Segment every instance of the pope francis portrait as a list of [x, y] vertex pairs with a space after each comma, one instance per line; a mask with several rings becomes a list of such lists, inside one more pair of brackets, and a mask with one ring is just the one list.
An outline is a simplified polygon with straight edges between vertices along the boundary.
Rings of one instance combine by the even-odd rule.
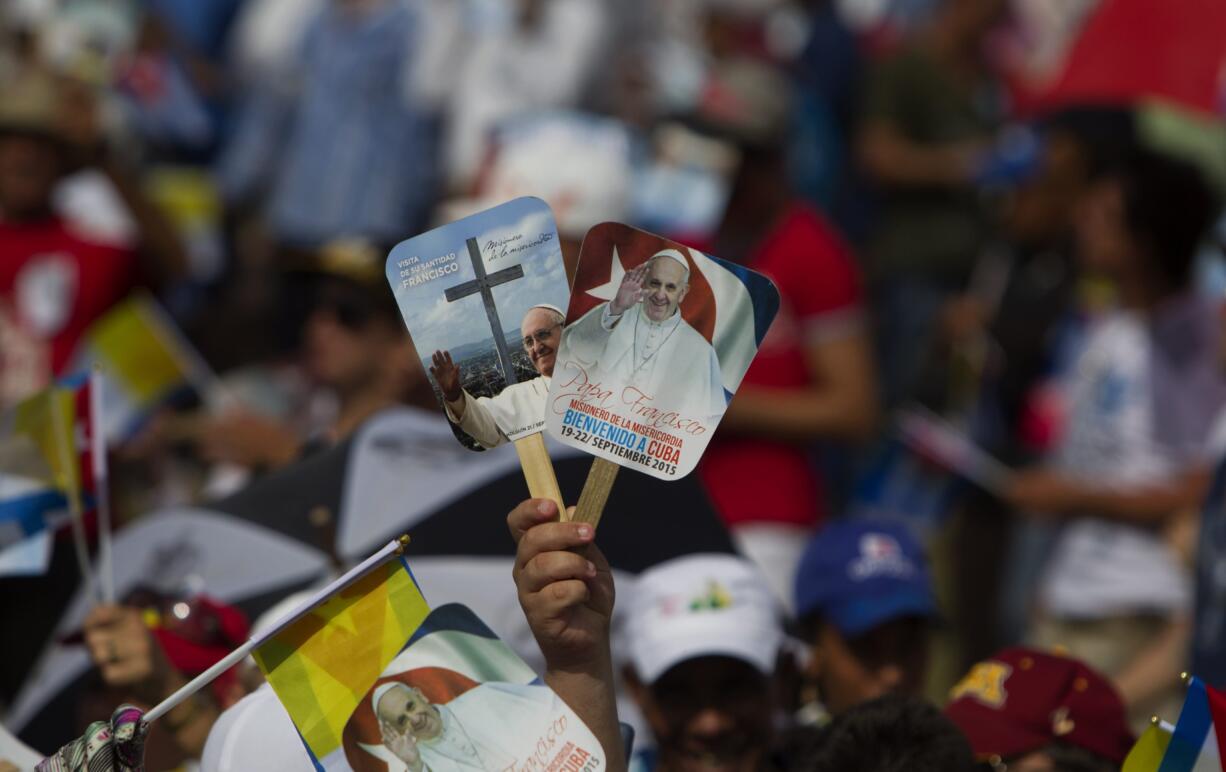
[[690, 263], [677, 249], [664, 249], [625, 275], [612, 300], [598, 305], [563, 331], [568, 367], [581, 366], [589, 382], [620, 395], [619, 402], [629, 403], [641, 397], [659, 409], [679, 412], [686, 417], [710, 422], [722, 416], [727, 404], [718, 357], [709, 342], [683, 318], [679, 308], [690, 288]]
[[496, 396], [475, 398], [462, 388], [460, 368], [452, 360], [449, 352], [434, 351], [430, 372], [443, 392], [447, 418], [485, 448], [493, 448], [507, 441], [508, 437], [540, 431], [544, 424], [544, 410], [565, 316], [561, 310], [551, 305], [538, 305], [529, 309], [521, 323], [524, 349], [538, 374], [537, 378], [507, 386]]
[[382, 745], [360, 744], [364, 750], [387, 763], [389, 772], [459, 772], [467, 770], [502, 770], [515, 768], [524, 761], [524, 749], [533, 747], [539, 733], [549, 726], [560, 701], [548, 688], [542, 686], [499, 683], [480, 684], [444, 704], [432, 704], [418, 687], [399, 682], [390, 682], [377, 687], [371, 698], [380, 729]]

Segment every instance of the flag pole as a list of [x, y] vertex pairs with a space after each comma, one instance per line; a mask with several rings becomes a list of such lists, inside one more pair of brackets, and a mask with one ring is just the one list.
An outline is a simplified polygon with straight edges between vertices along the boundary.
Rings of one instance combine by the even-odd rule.
[[1175, 730], [1175, 726], [1155, 715], [1150, 717], [1150, 723], [1158, 728], [1162, 731], [1168, 734], [1173, 734]]
[[99, 542], [98, 567], [101, 586], [101, 596], [103, 603], [112, 604], [116, 601], [113, 571], [112, 524], [106, 437], [105, 430], [103, 389], [104, 383], [100, 368], [95, 364], [90, 373], [89, 390], [91, 433], [91, 452], [96, 498], [96, 510], [98, 514]]
[[57, 388], [52, 394], [51, 412], [62, 467], [66, 478], [65, 493], [67, 498], [77, 560], [87, 596], [97, 600], [96, 591], [89, 561], [88, 546], [84, 526], [79, 480], [74, 482], [71, 472], [76, 462], [73, 457], [72, 450], [63, 440], [67, 436], [70, 440], [74, 436], [65, 425], [65, 418], [61, 409], [59, 389]]
[[400, 556], [409, 542], [407, 534], [390, 542], [379, 551], [345, 574], [317, 592], [286, 615], [270, 629], [257, 637], [253, 637], [151, 709], [142, 718], [143, 723], [150, 723], [164, 715], [226, 671], [240, 662], [254, 650], [332, 595], [342, 590], [392, 558]]

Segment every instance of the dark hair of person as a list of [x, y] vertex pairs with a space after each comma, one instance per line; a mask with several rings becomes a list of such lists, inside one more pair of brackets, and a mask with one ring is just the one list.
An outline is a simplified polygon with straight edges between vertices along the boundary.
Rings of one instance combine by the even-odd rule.
[[1136, 115], [1130, 108], [1095, 105], [1073, 105], [1049, 114], [1040, 121], [1039, 127], [1045, 136], [1062, 135], [1074, 138], [1081, 147], [1089, 176], [1095, 179], [1116, 168], [1132, 153], [1137, 145]]
[[810, 747], [794, 754], [786, 767], [791, 772], [971, 772], [975, 769], [973, 756], [969, 743], [956, 725], [931, 704], [914, 696], [888, 695], [859, 705], [836, 718], [812, 743]]
[[1189, 281], [1199, 245], [1218, 212], [1215, 196], [1199, 170], [1188, 163], [1148, 150], [1136, 149], [1107, 177], [1116, 180], [1122, 189], [1125, 226], [1130, 234], [1150, 257], [1156, 277], [1166, 283], [1170, 290], [1182, 289]]
[[795, 619], [790, 625], [791, 631], [801, 640], [810, 644], [816, 640], [825, 623], [820, 611], [816, 610]]

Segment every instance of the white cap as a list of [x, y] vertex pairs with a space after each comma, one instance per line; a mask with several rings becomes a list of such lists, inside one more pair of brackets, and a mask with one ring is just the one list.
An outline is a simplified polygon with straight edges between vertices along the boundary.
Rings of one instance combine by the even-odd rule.
[[727, 656], [747, 662], [765, 674], [772, 674], [783, 634], [778, 601], [757, 569], [743, 559], [731, 555], [707, 554], [687, 556], [663, 563], [639, 575], [633, 587], [627, 614], [627, 632], [631, 661], [640, 679], [650, 685], [668, 670], [686, 660], [706, 656]]
[[397, 682], [385, 682], [374, 689], [371, 700], [371, 707], [377, 718], [378, 716], [378, 705], [383, 696], [397, 686], [404, 686]]
[[315, 768], [289, 716], [269, 685], [265, 684], [222, 713], [210, 731], [201, 758], [200, 768], [202, 772], [236, 772], [259, 769], [268, 770], [313, 772]]
[[649, 260], [654, 260], [658, 258], [668, 258], [677, 262], [688, 271], [690, 267], [689, 263], [683, 254], [679, 250], [668, 248], [655, 253]]
[[540, 303], [530, 307], [529, 311], [539, 308], [551, 311], [561, 316], [564, 321], [567, 313], [557, 306], [549, 303]]

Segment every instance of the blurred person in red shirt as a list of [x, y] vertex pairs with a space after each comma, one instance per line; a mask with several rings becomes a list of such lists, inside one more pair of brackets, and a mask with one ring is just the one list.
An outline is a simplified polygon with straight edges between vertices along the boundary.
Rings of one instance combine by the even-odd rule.
[[[33, 69], [8, 84], [0, 112], [0, 406], [37, 390], [63, 371], [87, 326], [134, 287], [140, 271], [162, 281], [176, 277], [184, 264], [183, 251], [163, 219], [145, 202], [136, 188], [102, 153], [92, 95], [85, 88]], [[57, 215], [52, 202], [54, 188], [66, 172], [85, 163], [96, 163], [108, 174], [136, 219], [141, 241], [151, 259], [138, 263], [139, 254], [125, 247], [103, 243], [81, 233]]]
[[781, 599], [790, 599], [794, 571], [809, 532], [827, 515], [827, 495], [808, 450], [818, 439], [862, 440], [871, 433], [877, 420], [876, 384], [863, 308], [859, 273], [849, 250], [823, 215], [797, 198], [787, 185], [785, 139], [790, 117], [787, 80], [766, 65], [746, 60], [730, 60], [716, 70], [696, 119], [700, 128], [736, 143], [741, 155], [724, 216], [710, 245], [711, 253], [758, 270], [776, 282], [782, 297], [781, 307], [699, 467], [711, 497], [744, 553], [761, 566]]

